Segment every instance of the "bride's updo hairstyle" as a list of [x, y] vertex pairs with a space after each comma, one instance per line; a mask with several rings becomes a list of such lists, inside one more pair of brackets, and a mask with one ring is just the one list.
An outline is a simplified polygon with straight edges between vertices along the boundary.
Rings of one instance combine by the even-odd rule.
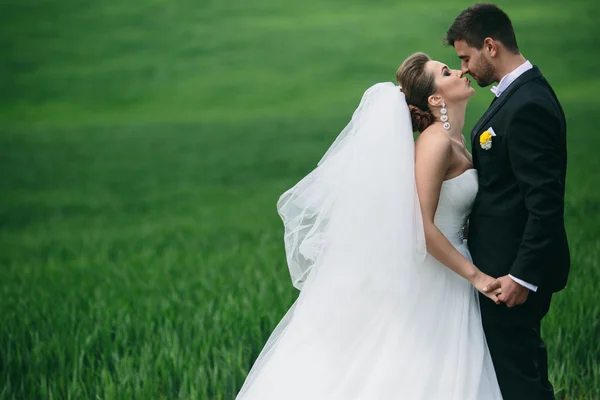
[[433, 75], [425, 71], [425, 64], [430, 61], [430, 57], [423, 53], [415, 53], [405, 60], [397, 71], [396, 76], [397, 81], [401, 87], [401, 91], [404, 93], [411, 115], [413, 131], [418, 132], [422, 132], [435, 122], [435, 118], [430, 109], [428, 103], [428, 98], [435, 92], [436, 87]]

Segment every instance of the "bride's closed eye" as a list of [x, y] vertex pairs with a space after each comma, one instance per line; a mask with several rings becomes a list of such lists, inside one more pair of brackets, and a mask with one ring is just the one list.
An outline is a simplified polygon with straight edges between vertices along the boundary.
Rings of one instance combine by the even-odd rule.
[[443, 76], [449, 76], [451, 75], [449, 70], [445, 68], [443, 71]]

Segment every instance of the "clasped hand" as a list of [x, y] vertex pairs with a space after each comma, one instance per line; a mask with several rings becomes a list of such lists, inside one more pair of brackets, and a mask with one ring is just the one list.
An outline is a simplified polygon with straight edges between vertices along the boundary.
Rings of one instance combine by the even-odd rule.
[[504, 303], [510, 308], [525, 303], [529, 294], [529, 290], [513, 280], [509, 275], [505, 275], [496, 279], [489, 277], [491, 281], [486, 282], [481, 289], [476, 286], [479, 291], [497, 304]]

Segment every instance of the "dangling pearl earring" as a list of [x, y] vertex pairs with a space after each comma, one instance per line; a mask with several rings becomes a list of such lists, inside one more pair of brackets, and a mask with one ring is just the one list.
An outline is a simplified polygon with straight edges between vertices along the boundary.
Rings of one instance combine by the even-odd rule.
[[441, 112], [442, 116], [441, 117], [441, 121], [444, 122], [443, 127], [445, 130], [449, 130], [451, 126], [449, 122], [448, 121], [447, 109], [444, 101], [442, 105]]

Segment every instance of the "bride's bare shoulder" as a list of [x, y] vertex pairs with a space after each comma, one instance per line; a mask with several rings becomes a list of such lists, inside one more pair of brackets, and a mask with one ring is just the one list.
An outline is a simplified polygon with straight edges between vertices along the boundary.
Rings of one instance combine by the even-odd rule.
[[434, 148], [436, 153], [452, 152], [452, 150], [450, 137], [446, 133], [444, 130], [436, 126], [431, 126], [426, 129], [420, 134], [418, 136], [415, 142], [415, 144], [417, 151], [430, 150]]

